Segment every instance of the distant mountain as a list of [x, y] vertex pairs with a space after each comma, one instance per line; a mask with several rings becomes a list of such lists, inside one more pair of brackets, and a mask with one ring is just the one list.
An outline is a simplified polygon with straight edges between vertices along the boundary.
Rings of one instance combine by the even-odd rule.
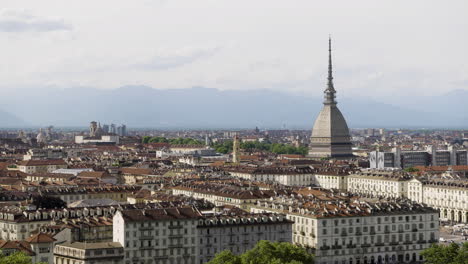
[[14, 128], [23, 127], [27, 125], [28, 124], [21, 119], [14, 115], [10, 113], [0, 109], [0, 128]]
[[[222, 91], [215, 89], [199, 87], [162, 90], [144, 86], [127, 86], [112, 90], [106, 90], [90, 88], [75, 88], [65, 89], [43, 88], [23, 90], [0, 100], [2, 106], [30, 124], [38, 126], [52, 125], [59, 126], [84, 126], [93, 120], [109, 123], [124, 123], [131, 127], [182, 128], [251, 128], [257, 126], [265, 128], [279, 128], [285, 125], [289, 128], [311, 128], [316, 117], [322, 106], [323, 96], [313, 97], [299, 96], [268, 90], [232, 91]], [[374, 101], [362, 97], [342, 98], [338, 96], [338, 105], [346, 118], [350, 127], [468, 127], [467, 105], [463, 104], [468, 98], [468, 91], [461, 91], [463, 93], [434, 98], [430, 97], [410, 98], [403, 100], [396, 105]]]

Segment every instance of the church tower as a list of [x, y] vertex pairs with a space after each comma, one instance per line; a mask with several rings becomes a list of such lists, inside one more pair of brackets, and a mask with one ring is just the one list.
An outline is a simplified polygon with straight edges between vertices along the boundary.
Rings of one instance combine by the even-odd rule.
[[349, 130], [346, 121], [337, 106], [336, 93], [333, 82], [332, 69], [331, 44], [331, 39], [329, 39], [329, 53], [328, 78], [327, 87], [324, 92], [324, 97], [323, 107], [315, 121], [312, 131], [309, 147], [309, 156], [315, 158], [345, 158], [352, 157], [352, 145]]

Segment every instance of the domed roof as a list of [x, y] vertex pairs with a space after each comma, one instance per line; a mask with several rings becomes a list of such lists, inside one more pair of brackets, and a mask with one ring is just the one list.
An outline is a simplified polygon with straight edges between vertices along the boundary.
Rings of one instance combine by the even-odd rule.
[[317, 118], [315, 121], [312, 131], [312, 137], [332, 137], [330, 138], [339, 137], [349, 137], [349, 130], [346, 122], [342, 114], [336, 105], [324, 105]]

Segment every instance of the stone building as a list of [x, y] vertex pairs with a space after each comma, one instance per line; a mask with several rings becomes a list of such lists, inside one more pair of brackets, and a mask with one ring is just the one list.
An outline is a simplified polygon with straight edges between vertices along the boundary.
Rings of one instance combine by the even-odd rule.
[[123, 264], [124, 252], [122, 245], [120, 243], [112, 242], [90, 243], [74, 242], [76, 243], [65, 243], [54, 246], [54, 264], [97, 264], [95, 263], [104, 264]]
[[322, 202], [304, 197], [299, 199], [293, 198], [279, 198], [268, 201], [259, 201], [256, 206], [252, 206], [252, 212], [258, 213], [267, 212], [285, 213], [288, 219], [294, 221], [293, 230], [293, 243], [303, 246], [316, 254], [316, 264], [328, 264], [333, 263], [346, 264], [369, 263], [413, 263], [422, 260], [421, 251], [429, 247], [431, 243], [437, 243], [439, 237], [438, 224], [439, 220], [437, 211], [431, 208], [409, 202], [382, 202], [372, 203], [358, 200], [345, 202], [341, 201], [335, 201]]

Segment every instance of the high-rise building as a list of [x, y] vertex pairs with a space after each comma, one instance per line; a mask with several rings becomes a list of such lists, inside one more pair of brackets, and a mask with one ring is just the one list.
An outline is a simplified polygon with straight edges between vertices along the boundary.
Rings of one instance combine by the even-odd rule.
[[336, 97], [336, 91], [333, 84], [331, 49], [331, 39], [329, 39], [329, 55], [328, 78], [327, 87], [324, 92], [325, 96], [324, 105], [315, 122], [312, 131], [309, 148], [309, 156], [316, 158], [330, 157], [333, 158], [341, 158], [352, 157], [352, 147], [350, 133], [346, 121], [337, 106]]

